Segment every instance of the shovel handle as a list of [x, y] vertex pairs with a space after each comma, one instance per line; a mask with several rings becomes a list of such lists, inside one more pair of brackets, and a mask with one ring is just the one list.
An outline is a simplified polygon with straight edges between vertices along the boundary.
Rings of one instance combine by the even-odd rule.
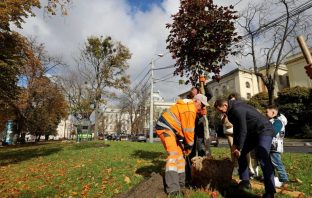
[[297, 39], [298, 42], [302, 52], [307, 63], [308, 64], [312, 64], [312, 57], [308, 47], [303, 36], [298, 36]]

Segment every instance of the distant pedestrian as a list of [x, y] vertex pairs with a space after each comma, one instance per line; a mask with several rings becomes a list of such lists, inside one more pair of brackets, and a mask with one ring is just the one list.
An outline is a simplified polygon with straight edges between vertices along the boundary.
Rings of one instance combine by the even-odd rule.
[[273, 125], [275, 137], [273, 137], [270, 155], [272, 163], [278, 174], [278, 178], [275, 177], [275, 186], [277, 187], [281, 187], [284, 183], [289, 181], [286, 171], [281, 158], [281, 154], [283, 153], [283, 141], [285, 134], [285, 127], [287, 124], [287, 119], [283, 114], [279, 113], [277, 106], [273, 105], [266, 107], [266, 114], [268, 118], [269, 118]]
[[269, 198], [274, 197], [275, 191], [274, 177], [273, 170], [273, 166], [270, 159], [270, 149], [272, 141], [274, 134], [273, 127], [269, 120], [259, 112], [253, 107], [242, 102], [237, 100], [226, 100], [220, 99], [216, 101], [214, 107], [221, 113], [225, 113], [228, 117], [229, 121], [233, 124], [233, 134], [234, 140], [233, 144], [232, 149], [233, 154], [238, 158], [239, 168], [239, 174], [241, 181], [238, 187], [241, 189], [250, 189], [251, 187], [249, 179], [250, 179], [246, 155], [252, 150], [256, 149], [257, 158], [259, 159], [263, 174], [264, 178], [265, 190], [264, 198]]

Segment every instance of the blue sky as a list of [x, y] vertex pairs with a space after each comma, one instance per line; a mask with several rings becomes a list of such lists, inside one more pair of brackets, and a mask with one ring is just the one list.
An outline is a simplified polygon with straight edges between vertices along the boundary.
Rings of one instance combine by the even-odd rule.
[[163, 1], [164, 0], [127, 0], [127, 1], [131, 6], [133, 12], [135, 12], [139, 10], [139, 11], [146, 12], [152, 9], [153, 6], [156, 5], [160, 6]]

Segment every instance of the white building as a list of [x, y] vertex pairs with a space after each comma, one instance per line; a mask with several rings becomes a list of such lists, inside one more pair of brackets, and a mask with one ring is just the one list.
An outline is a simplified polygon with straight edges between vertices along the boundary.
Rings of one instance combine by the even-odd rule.
[[[106, 134], [120, 133], [131, 134], [131, 127], [130, 116], [128, 112], [121, 112], [121, 109], [115, 108], [108, 108], [101, 112], [101, 113], [99, 117], [99, 132]], [[119, 130], [118, 128], [120, 128], [120, 130], [121, 131], [116, 131]], [[120, 127], [118, 127], [119, 124]]]
[[[277, 97], [277, 93], [281, 90], [285, 88], [290, 87], [289, 74], [288, 70], [286, 66], [286, 65], [281, 64], [283, 65], [280, 65], [277, 71], [278, 78], [276, 79], [274, 91], [274, 96]], [[260, 92], [267, 92], [267, 89], [262, 80], [259, 77], [260, 81], [259, 82]], [[271, 66], [268, 72], [269, 72], [269, 74], [273, 76], [275, 71], [275, 67], [273, 66]], [[266, 69], [265, 67], [261, 67], [260, 69], [259, 67], [259, 73], [262, 73], [265, 77], [266, 73]]]
[[57, 134], [54, 138], [55, 140], [64, 139], [69, 139], [73, 138], [73, 134], [76, 133], [76, 129], [75, 125], [76, 125], [78, 121], [73, 115], [69, 115], [67, 119], [68, 120], [61, 120], [57, 128]]
[[[303, 87], [312, 88], [312, 81], [307, 75], [304, 68], [307, 64], [304, 58], [302, 53], [298, 53], [289, 57], [288, 57], [285, 63], [287, 65], [290, 87], [300, 86]], [[312, 47], [310, 50], [312, 56]]]
[[[231, 93], [236, 93], [240, 95], [242, 99], [243, 98], [248, 100], [249, 99], [254, 95], [260, 92], [259, 91], [259, 90], [257, 82], [257, 78], [253, 71], [245, 69], [239, 68], [237, 68], [222, 76], [220, 81], [219, 82], [213, 81], [212, 80], [206, 83], [212, 92], [213, 96], [213, 99], [215, 99], [222, 96], [225, 96]], [[186, 98], [186, 97], [189, 92], [190, 91], [188, 91], [179, 95], [180, 98]]]
[[247, 99], [247, 100], [251, 98], [251, 97], [259, 92], [258, 84], [256, 75], [254, 74], [252, 70], [243, 69], [241, 68], [237, 68], [222, 76], [220, 81], [219, 82], [213, 81], [211, 81], [207, 83], [211, 90], [213, 94], [213, 97], [216, 98], [222, 96], [227, 95], [234, 92], [239, 94], [241, 98]]

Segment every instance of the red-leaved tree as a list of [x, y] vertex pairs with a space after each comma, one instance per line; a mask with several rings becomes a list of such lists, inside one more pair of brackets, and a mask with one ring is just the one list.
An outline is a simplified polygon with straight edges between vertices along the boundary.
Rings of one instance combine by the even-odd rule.
[[235, 31], [234, 23], [237, 18], [236, 12], [233, 6], [226, 7], [214, 5], [212, 0], [181, 0], [181, 4], [178, 13], [172, 15], [173, 20], [173, 24], [167, 24], [166, 27], [170, 29], [170, 33], [167, 39], [167, 47], [175, 60], [176, 58], [176, 69], [174, 74], [182, 76], [186, 75], [189, 79], [186, 84], [190, 82], [194, 85], [198, 80], [199, 76], [205, 72], [214, 73], [213, 79], [220, 81], [220, 71], [223, 66], [228, 63], [227, 57], [230, 53], [235, 54], [235, 51], [232, 51], [232, 44], [236, 43], [240, 38]]

